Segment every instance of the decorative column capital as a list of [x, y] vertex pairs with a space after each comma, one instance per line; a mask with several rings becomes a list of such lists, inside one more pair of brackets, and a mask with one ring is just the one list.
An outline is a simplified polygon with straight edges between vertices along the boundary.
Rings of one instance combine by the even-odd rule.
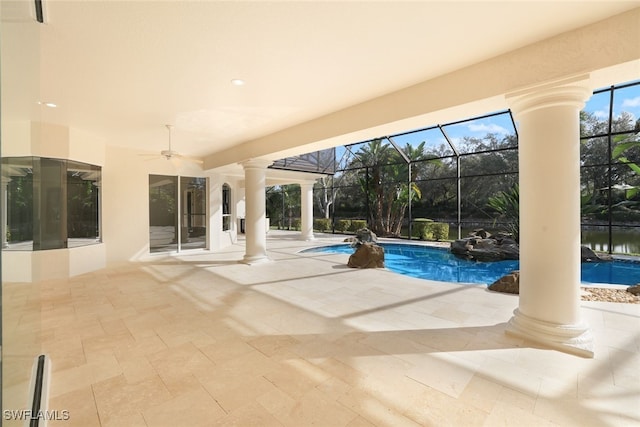
[[301, 187], [302, 188], [313, 188], [313, 187], [315, 184], [315, 180], [301, 180], [303, 181], [299, 181], [298, 183]]
[[525, 114], [538, 109], [547, 108], [557, 106], [573, 106], [579, 109], [583, 108], [584, 104], [593, 93], [590, 83], [589, 76], [585, 74], [526, 88], [506, 94], [506, 99], [512, 110], [515, 115]]
[[255, 158], [257, 159], [250, 159], [240, 162], [239, 162], [243, 167], [245, 170], [250, 169], [265, 169], [272, 164], [273, 164], [273, 161], [265, 159]]

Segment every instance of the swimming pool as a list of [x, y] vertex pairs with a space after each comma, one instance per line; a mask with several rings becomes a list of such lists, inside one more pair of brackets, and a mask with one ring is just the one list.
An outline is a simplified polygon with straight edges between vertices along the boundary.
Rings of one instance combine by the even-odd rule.
[[[478, 262], [460, 259], [450, 253], [447, 249], [408, 244], [388, 243], [378, 243], [385, 249], [385, 265], [387, 269], [405, 275], [425, 279], [452, 282], [490, 284], [519, 267], [519, 261]], [[640, 282], [640, 262], [617, 260], [612, 262], [588, 263], [582, 263], [582, 284], [611, 284], [632, 285]], [[352, 254], [354, 250], [349, 244], [341, 244], [307, 249], [301, 252], [332, 253]]]

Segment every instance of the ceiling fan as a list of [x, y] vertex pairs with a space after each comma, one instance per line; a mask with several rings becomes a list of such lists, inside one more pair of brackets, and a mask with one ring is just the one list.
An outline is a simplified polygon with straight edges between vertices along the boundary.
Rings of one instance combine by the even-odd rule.
[[167, 160], [178, 159], [182, 159], [197, 163], [202, 163], [202, 160], [195, 158], [187, 157], [182, 155], [178, 152], [172, 149], [172, 133], [173, 125], [166, 124], [165, 126], [169, 132], [168, 149], [160, 151], [160, 157], [164, 157]]

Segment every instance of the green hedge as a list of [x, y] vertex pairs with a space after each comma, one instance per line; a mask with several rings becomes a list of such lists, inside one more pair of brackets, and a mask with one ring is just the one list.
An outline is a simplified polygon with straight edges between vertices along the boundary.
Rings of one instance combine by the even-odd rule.
[[300, 230], [301, 228], [301, 222], [300, 218], [293, 218], [291, 221], [291, 228], [295, 230]]
[[314, 229], [321, 232], [330, 231], [331, 229], [331, 219], [323, 218], [317, 218], [319, 219], [314, 219]]
[[351, 225], [351, 220], [349, 219], [341, 219], [336, 221], [335, 226], [335, 230], [339, 232], [343, 232], [348, 231]]

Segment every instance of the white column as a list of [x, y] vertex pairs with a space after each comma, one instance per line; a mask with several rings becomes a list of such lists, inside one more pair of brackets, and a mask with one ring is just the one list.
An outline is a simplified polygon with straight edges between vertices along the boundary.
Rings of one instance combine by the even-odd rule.
[[301, 239], [308, 241], [315, 239], [313, 232], [313, 190], [314, 182], [300, 182], [301, 192]]
[[593, 346], [591, 332], [581, 318], [580, 307], [580, 201], [579, 112], [592, 92], [588, 85], [588, 76], [581, 77], [512, 94], [507, 97], [518, 125], [519, 139], [520, 233], [520, 284], [519, 305], [507, 327], [507, 333], [524, 338], [561, 351], [593, 358]]
[[245, 227], [246, 243], [245, 254], [242, 262], [249, 264], [253, 264], [269, 260], [266, 251], [266, 218], [265, 201], [266, 169], [272, 162], [259, 159], [253, 159], [242, 163], [245, 173], [245, 205], [246, 203]]

